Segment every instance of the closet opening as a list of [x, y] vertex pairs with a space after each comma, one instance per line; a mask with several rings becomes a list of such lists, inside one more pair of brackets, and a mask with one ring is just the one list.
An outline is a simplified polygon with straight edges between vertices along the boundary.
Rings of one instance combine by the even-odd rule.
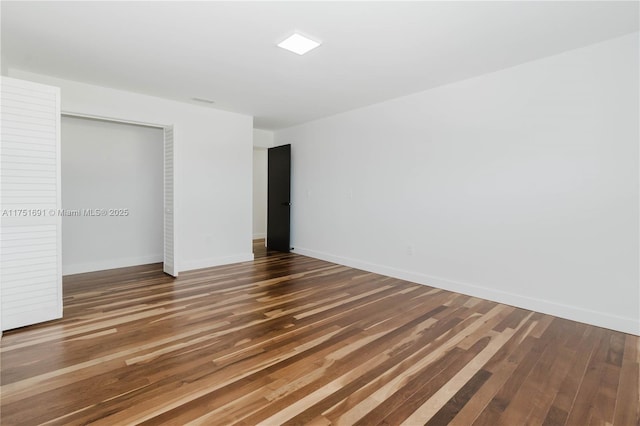
[[62, 228], [62, 273], [66, 275], [162, 262], [164, 271], [175, 276], [177, 272], [174, 259], [173, 127], [69, 114], [63, 114], [61, 122]]

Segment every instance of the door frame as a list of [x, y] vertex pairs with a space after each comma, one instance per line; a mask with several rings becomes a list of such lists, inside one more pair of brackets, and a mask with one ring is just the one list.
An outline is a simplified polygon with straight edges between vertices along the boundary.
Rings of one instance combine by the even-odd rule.
[[[65, 117], [84, 118], [121, 124], [130, 124], [161, 129], [163, 132], [163, 254], [163, 268], [164, 272], [172, 276], [177, 277], [179, 272], [177, 243], [175, 236], [178, 235], [178, 226], [176, 202], [177, 196], [176, 162], [175, 137], [172, 137], [171, 143], [173, 152], [173, 157], [171, 163], [172, 173], [168, 175], [164, 157], [165, 157], [167, 146], [167, 131], [173, 132], [174, 128], [174, 124], [164, 124], [143, 122], [112, 117], [100, 116], [63, 110], [61, 110], [60, 116]], [[167, 213], [172, 213], [171, 219], [173, 223], [173, 234], [172, 238], [168, 238], [166, 230], [167, 226]], [[170, 206], [167, 204], [165, 188], [168, 181], [171, 182], [173, 195]], [[166, 264], [167, 256], [167, 247], [171, 248], [172, 254], [171, 258], [172, 264], [170, 265]]]

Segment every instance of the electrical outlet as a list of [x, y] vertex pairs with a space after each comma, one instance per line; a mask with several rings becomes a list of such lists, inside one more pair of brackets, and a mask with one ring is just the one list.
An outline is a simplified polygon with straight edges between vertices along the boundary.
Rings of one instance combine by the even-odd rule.
[[407, 248], [407, 255], [412, 256], [414, 255], [415, 250], [413, 245], [408, 245]]

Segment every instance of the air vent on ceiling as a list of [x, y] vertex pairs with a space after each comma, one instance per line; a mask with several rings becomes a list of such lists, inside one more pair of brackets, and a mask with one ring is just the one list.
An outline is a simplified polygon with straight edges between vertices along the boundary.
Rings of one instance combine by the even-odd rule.
[[192, 100], [197, 102], [209, 104], [214, 104], [215, 102], [215, 101], [203, 98], [193, 97]]

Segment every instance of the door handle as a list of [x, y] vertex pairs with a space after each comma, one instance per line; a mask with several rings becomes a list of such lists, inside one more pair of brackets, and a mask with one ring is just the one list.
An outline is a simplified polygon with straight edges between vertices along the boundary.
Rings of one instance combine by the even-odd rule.
[[282, 202], [281, 205], [284, 206], [289, 206], [292, 204], [289, 202]]

